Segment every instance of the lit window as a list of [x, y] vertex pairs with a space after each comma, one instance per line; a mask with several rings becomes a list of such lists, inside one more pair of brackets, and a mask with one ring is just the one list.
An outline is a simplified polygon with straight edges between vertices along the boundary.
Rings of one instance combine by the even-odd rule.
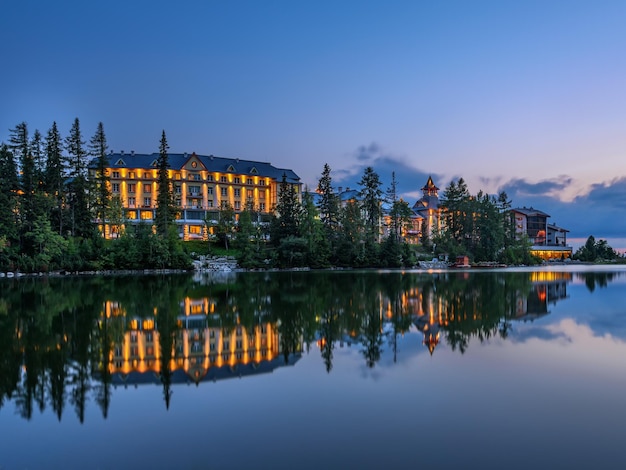
[[236, 201], [235, 200], [234, 205], [235, 210], [240, 210], [241, 206], [240, 205], [240, 201]]
[[152, 211], [141, 211], [141, 219], [144, 220], [151, 220], [152, 218]]
[[262, 191], [260, 192], [259, 193], [259, 198], [261, 199], [265, 199], [265, 193], [266, 192]]
[[133, 172], [129, 172], [128, 176], [130, 179], [134, 179], [135, 177], [135, 173]]
[[247, 199], [252, 199], [253, 197], [253, 190], [247, 190]]
[[136, 190], [136, 184], [132, 183], [130, 184], [128, 184], [128, 190], [129, 192], [134, 193]]
[[151, 191], [151, 184], [144, 184], [143, 187], [143, 192], [146, 193], [150, 193]]
[[[126, 215], [128, 220], [136, 220], [137, 218], [137, 211], [128, 211]], [[132, 207], [134, 207], [133, 205]]]
[[189, 233], [192, 234], [197, 235], [201, 234], [201, 227], [196, 225], [191, 225], [193, 226], [189, 226]]

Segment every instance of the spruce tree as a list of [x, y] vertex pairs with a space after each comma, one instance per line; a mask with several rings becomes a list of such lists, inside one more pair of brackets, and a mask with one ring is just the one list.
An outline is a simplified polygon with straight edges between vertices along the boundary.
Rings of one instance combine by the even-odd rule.
[[84, 237], [90, 237], [93, 233], [93, 227], [91, 215], [89, 209], [88, 197], [87, 170], [85, 143], [82, 138], [79, 119], [76, 117], [68, 136], [65, 140], [66, 149], [68, 153], [67, 159], [69, 174], [69, 179], [68, 184], [70, 189], [69, 204], [70, 202], [71, 232], [73, 236]]
[[278, 247], [282, 239], [289, 237], [300, 237], [299, 223], [302, 207], [295, 191], [294, 186], [287, 182], [287, 178], [284, 172], [278, 190], [278, 201], [275, 208], [271, 223], [271, 240], [274, 245]]
[[8, 268], [9, 264], [10, 253], [16, 253], [18, 241], [17, 223], [16, 214], [18, 213], [17, 206], [17, 193], [19, 188], [18, 184], [17, 167], [12, 153], [3, 142], [0, 146], [0, 251], [0, 270]]
[[64, 224], [64, 207], [66, 198], [65, 189], [65, 161], [63, 157], [63, 148], [62, 139], [57, 127], [56, 121], [52, 125], [47, 134], [45, 145], [45, 150], [46, 162], [44, 174], [44, 184], [45, 190], [51, 200], [52, 209], [50, 217], [53, 229], [63, 236]]
[[168, 170], [169, 170], [168, 146], [165, 132], [163, 129], [159, 150], [159, 156], [157, 162], [158, 171], [157, 192], [157, 203], [155, 220], [157, 233], [163, 237], [167, 237], [170, 227], [175, 216], [175, 211], [173, 199], [173, 193]]
[[107, 145], [106, 138], [102, 122], [99, 122], [96, 132], [90, 141], [90, 153], [96, 160], [95, 184], [94, 213], [95, 217], [100, 220], [103, 226], [105, 232], [107, 223], [106, 219], [111, 198], [110, 183], [110, 176], [108, 172]]
[[361, 190], [359, 191], [360, 205], [364, 215], [367, 236], [366, 241], [369, 245], [379, 241], [380, 229], [380, 224], [382, 212], [381, 204], [382, 202], [382, 196], [381, 183], [378, 175], [372, 167], [367, 167], [359, 183]]
[[320, 219], [326, 232], [328, 238], [332, 238], [332, 234], [336, 232], [339, 224], [339, 206], [338, 195], [335, 194], [332, 186], [331, 167], [326, 163], [318, 183], [317, 191], [319, 195], [319, 201], [318, 206]]

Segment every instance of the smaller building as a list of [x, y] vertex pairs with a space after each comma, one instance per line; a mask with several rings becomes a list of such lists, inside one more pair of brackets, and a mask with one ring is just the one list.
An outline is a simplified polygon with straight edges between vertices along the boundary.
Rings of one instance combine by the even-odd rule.
[[570, 231], [547, 222], [550, 215], [537, 209], [524, 207], [512, 209], [514, 217], [516, 235], [519, 238], [526, 235], [531, 243], [531, 254], [545, 260], [560, 260], [571, 258], [572, 254], [572, 247], [567, 245], [567, 233]]

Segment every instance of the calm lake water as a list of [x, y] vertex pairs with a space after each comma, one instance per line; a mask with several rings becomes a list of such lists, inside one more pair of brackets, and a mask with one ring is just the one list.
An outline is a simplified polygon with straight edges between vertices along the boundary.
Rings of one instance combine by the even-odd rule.
[[556, 267], [497, 271], [236, 273], [214, 276], [112, 277], [0, 280], [0, 469], [77, 468], [506, 468], [625, 468], [626, 456], [626, 269], [619, 267]]

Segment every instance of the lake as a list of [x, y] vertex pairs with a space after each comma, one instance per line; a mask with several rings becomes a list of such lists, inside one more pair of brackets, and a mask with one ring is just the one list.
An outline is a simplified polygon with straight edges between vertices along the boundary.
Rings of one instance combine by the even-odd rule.
[[624, 468], [626, 451], [626, 267], [556, 266], [499, 270], [277, 272], [180, 275], [0, 279], [0, 469], [77, 468], [495, 468]]

